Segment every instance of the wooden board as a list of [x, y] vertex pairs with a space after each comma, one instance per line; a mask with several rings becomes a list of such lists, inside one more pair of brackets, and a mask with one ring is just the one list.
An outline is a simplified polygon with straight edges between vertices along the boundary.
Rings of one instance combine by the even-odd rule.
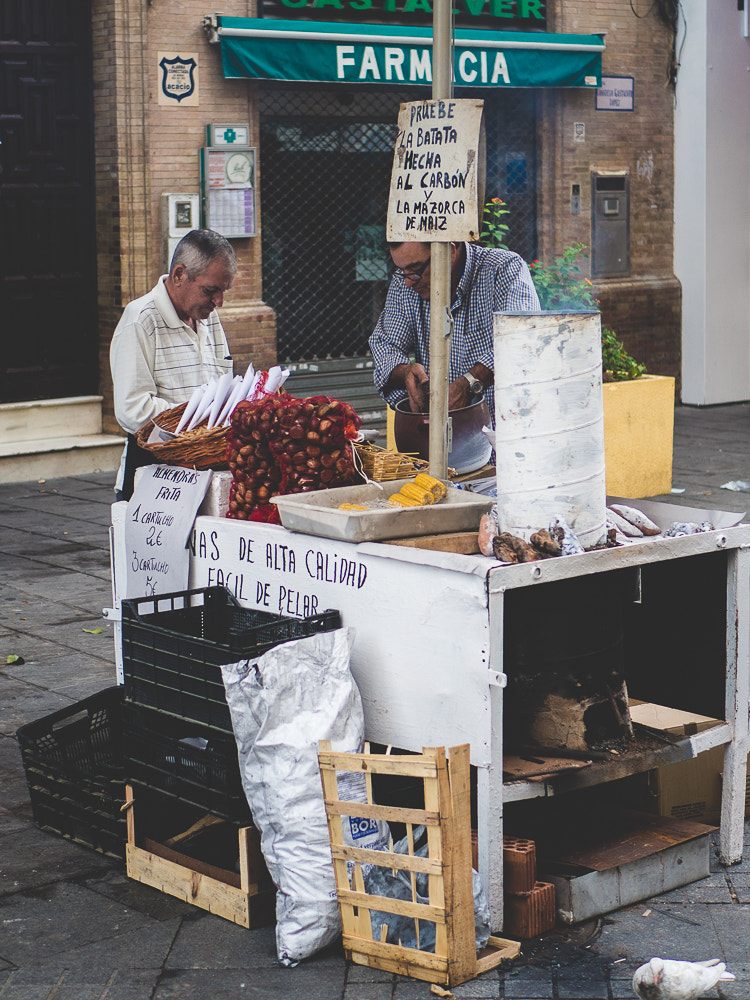
[[592, 762], [564, 758], [541, 756], [530, 756], [504, 755], [503, 760], [503, 775], [508, 780], [527, 780], [537, 777], [545, 776], [564, 771], [589, 767]]
[[429, 550], [450, 552], [470, 555], [479, 553], [478, 536], [477, 530], [467, 532], [455, 532], [408, 538], [385, 540], [385, 544], [398, 545]]

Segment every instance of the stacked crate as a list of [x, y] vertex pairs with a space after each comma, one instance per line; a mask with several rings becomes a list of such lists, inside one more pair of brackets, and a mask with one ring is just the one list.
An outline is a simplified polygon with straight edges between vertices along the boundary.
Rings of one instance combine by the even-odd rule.
[[124, 686], [111, 688], [17, 730], [35, 821], [42, 828], [110, 856], [125, 859], [131, 877], [249, 927], [273, 920], [275, 891], [260, 851], [260, 843], [244, 793], [229, 709], [225, 697], [221, 664], [256, 658], [281, 643], [341, 627], [337, 610], [298, 619], [242, 607], [225, 587], [211, 587], [123, 601], [122, 629]]
[[122, 747], [122, 690], [112, 687], [18, 729], [17, 735], [28, 786], [34, 821], [42, 829], [109, 856], [122, 859], [125, 855], [126, 825], [124, 813], [125, 787]]
[[503, 846], [504, 886], [504, 932], [523, 939], [529, 939], [553, 928], [556, 920], [554, 884], [537, 881], [536, 849], [534, 840], [505, 836]]
[[275, 891], [260, 852], [260, 844], [244, 793], [220, 665], [257, 657], [281, 643], [340, 627], [340, 615], [333, 610], [299, 620], [241, 607], [230, 592], [221, 586], [123, 601], [124, 753], [127, 781], [128, 837], [126, 859], [129, 876], [246, 926], [257, 926], [273, 919]]

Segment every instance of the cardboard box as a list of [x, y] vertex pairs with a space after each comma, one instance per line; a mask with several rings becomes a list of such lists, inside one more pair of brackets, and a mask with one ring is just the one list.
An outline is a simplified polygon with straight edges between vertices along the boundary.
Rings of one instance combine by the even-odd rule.
[[[693, 758], [654, 769], [648, 773], [648, 796], [659, 815], [717, 825], [720, 820], [724, 746], [718, 746]], [[721, 724], [721, 720], [658, 705], [630, 700], [630, 711], [633, 722], [642, 724], [670, 735], [689, 736]], [[748, 815], [748, 795], [746, 790], [746, 815]]]

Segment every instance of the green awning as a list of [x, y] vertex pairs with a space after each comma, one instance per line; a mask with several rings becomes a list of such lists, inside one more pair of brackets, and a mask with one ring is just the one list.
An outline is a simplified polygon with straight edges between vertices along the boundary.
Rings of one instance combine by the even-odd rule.
[[[387, 84], [391, 86], [413, 85], [430, 86], [432, 81], [432, 28], [410, 26], [372, 25], [229, 17], [219, 15], [215, 32], [221, 44], [224, 78], [251, 78], [302, 82]], [[524, 32], [507, 32], [459, 29], [454, 32], [454, 79], [456, 87], [600, 87], [603, 41], [599, 36]]]

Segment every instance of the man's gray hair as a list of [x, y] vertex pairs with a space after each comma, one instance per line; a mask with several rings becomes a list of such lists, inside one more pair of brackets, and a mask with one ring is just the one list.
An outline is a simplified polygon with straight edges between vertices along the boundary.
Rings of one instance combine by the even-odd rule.
[[169, 274], [173, 274], [175, 267], [180, 264], [185, 267], [188, 279], [192, 281], [201, 274], [216, 260], [223, 260], [228, 270], [232, 275], [236, 274], [237, 266], [235, 251], [227, 239], [217, 232], [207, 229], [191, 230], [182, 238], [175, 249], [170, 266]]

